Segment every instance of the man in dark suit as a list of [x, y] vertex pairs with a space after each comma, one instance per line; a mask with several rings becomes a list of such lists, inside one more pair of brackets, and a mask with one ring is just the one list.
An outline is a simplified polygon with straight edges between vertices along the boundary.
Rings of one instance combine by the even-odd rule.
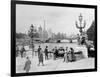
[[49, 59], [48, 58], [48, 47], [47, 45], [44, 51], [45, 55], [45, 60]]

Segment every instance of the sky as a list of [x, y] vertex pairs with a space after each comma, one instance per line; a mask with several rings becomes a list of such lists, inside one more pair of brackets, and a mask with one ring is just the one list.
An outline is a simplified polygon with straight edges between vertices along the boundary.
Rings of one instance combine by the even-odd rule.
[[45, 19], [45, 24], [46, 30], [47, 30], [51, 29], [53, 33], [59, 33], [57, 32], [66, 33], [68, 35], [72, 34], [76, 34], [79, 33], [79, 30], [76, 28], [75, 21], [78, 21], [78, 25], [79, 23], [79, 17], [80, 13], [81, 13], [83, 17], [83, 22], [85, 19], [86, 23], [86, 26], [84, 30], [87, 30], [90, 26], [95, 17], [94, 16], [95, 14], [94, 9], [86, 8], [66, 7], [49, 6], [31, 5], [27, 5], [17, 4], [16, 7], [16, 32], [27, 33], [32, 23], [35, 27], [39, 27], [39, 26], [43, 27], [44, 25], [44, 21]]

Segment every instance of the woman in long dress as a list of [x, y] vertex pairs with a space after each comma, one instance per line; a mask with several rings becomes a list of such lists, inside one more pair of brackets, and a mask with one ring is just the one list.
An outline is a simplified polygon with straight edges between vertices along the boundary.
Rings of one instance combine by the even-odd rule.
[[66, 47], [64, 57], [64, 61], [62, 62], [68, 62], [68, 47]]
[[30, 69], [31, 65], [31, 62], [28, 56], [27, 59], [27, 60], [25, 64], [24, 70], [28, 73]]
[[75, 61], [74, 49], [72, 48], [70, 48], [70, 50], [68, 54], [68, 59], [70, 62]]

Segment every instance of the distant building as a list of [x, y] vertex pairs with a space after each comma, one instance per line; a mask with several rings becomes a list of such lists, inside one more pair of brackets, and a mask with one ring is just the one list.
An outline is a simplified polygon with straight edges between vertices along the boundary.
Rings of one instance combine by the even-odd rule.
[[50, 28], [48, 31], [48, 38], [52, 38], [52, 32]]
[[45, 21], [44, 19], [44, 23], [43, 34], [43, 40], [47, 40], [48, 38], [48, 33], [45, 26], [46, 26]]
[[38, 30], [39, 38], [43, 41], [44, 41], [48, 39], [48, 33], [45, 27], [45, 20], [44, 22], [44, 27], [42, 29], [41, 25], [39, 28], [38, 26]]
[[39, 38], [43, 39], [41, 38], [43, 38], [43, 33], [41, 25], [40, 27], [38, 27]]

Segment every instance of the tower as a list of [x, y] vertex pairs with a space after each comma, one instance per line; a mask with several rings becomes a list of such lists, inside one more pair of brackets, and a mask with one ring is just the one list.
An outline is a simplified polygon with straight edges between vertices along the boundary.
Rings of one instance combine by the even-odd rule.
[[44, 23], [43, 34], [43, 40], [46, 40], [48, 38], [48, 34], [46, 30], [46, 26], [45, 21], [44, 19]]

